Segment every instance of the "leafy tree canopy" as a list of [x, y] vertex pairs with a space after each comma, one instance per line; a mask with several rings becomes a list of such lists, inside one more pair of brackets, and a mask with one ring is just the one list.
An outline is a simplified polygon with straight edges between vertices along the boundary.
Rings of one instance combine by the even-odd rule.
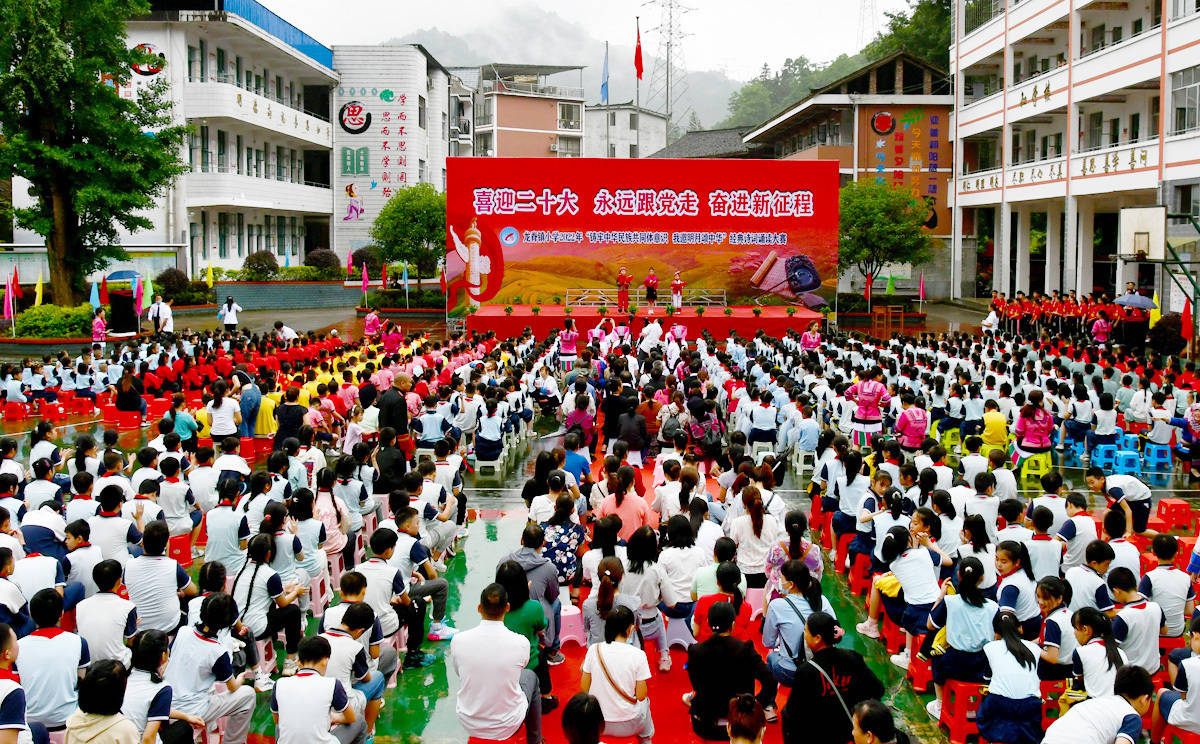
[[928, 216], [928, 210], [924, 203], [914, 199], [910, 191], [865, 180], [849, 183], [841, 189], [839, 200], [839, 272], [855, 268], [864, 276], [878, 276], [884, 265], [895, 263], [917, 265], [927, 262], [931, 255], [930, 238], [922, 226]]
[[445, 252], [446, 233], [445, 214], [445, 195], [429, 184], [421, 183], [398, 190], [376, 217], [371, 235], [383, 259], [388, 262], [402, 261], [415, 266], [418, 280], [424, 276], [433, 276]]
[[149, 13], [150, 5], [143, 0], [5, 0], [0, 3], [0, 127], [8, 137], [0, 153], [0, 169], [29, 180], [34, 206], [15, 210], [17, 223], [46, 237], [52, 298], [55, 304], [69, 306], [84, 298], [85, 276], [124, 255], [119, 245], [119, 231], [131, 232], [154, 227], [146, 211], [185, 168], [178, 157], [187, 129], [173, 125], [164, 74], [130, 98], [119, 97], [116, 86], [128, 83], [134, 65], [152, 61], [148, 55], [127, 45], [124, 20]]
[[886, 12], [887, 26], [863, 51], [868, 59], [878, 59], [902, 50], [928, 61], [943, 69], [949, 69], [949, 48], [951, 41], [952, 0], [910, 0], [908, 11]]

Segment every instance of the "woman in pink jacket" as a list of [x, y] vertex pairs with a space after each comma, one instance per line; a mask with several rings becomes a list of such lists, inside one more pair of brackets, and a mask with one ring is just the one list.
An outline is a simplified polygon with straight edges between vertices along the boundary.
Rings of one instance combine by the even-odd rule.
[[916, 405], [916, 397], [911, 393], [907, 392], [901, 395], [901, 404], [903, 409], [897, 420], [895, 430], [902, 450], [909, 456], [915, 456], [920, 450], [921, 444], [929, 429], [929, 417], [926, 410]]
[[1035, 455], [1051, 451], [1051, 435], [1055, 428], [1053, 417], [1044, 407], [1042, 390], [1030, 390], [1026, 403], [1021, 410], [1015, 428], [1016, 443], [1014, 455], [1018, 473], [1024, 461]]
[[881, 409], [890, 402], [891, 397], [883, 383], [877, 379], [883, 374], [877, 366], [862, 373], [860, 380], [845, 391], [845, 398], [858, 404], [852, 418], [854, 442], [860, 449], [869, 446], [871, 436], [882, 431], [882, 416]]
[[801, 348], [804, 352], [815, 351], [819, 348], [821, 341], [821, 336], [819, 332], [819, 324], [816, 322], [812, 322], [801, 336], [800, 342]]

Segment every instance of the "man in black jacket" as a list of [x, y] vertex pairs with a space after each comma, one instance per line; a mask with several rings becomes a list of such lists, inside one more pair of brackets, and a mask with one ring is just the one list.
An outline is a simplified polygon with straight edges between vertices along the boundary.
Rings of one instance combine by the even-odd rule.
[[806, 645], [811, 652], [811, 660], [798, 659], [792, 690], [783, 711], [782, 731], [785, 744], [844, 744], [852, 739], [852, 723], [849, 713], [862, 700], [882, 698], [884, 686], [856, 651], [834, 647], [836, 622], [828, 613], [814, 612], [808, 619], [804, 633]]
[[404, 373], [399, 373], [394, 377], [392, 387], [381, 395], [377, 404], [379, 411], [378, 425], [381, 430], [386, 427], [393, 429], [399, 438], [405, 436], [409, 433], [409, 417], [406, 394], [412, 385], [411, 377]]

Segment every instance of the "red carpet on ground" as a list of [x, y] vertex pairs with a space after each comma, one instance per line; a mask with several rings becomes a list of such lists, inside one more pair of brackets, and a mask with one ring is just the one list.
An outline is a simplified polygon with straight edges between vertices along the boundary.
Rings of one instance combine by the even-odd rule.
[[[717, 339], [726, 339], [732, 329], [745, 337], [753, 336], [760, 328], [773, 337], [783, 337], [789, 329], [803, 330], [809, 322], [822, 320], [820, 313], [801, 307], [794, 307], [794, 315], [789, 316], [785, 306], [762, 306], [760, 316], [755, 316], [751, 306], [730, 307], [731, 315], [726, 315], [722, 307], [707, 307], [702, 315], [697, 314], [697, 308], [684, 308], [673, 316], [668, 316], [661, 305], [651, 317], [662, 319], [666, 327], [677, 323], [687, 327], [687, 339], [695, 339], [706, 329]], [[539, 339], [554, 329], [561, 329], [567, 316], [562, 305], [543, 306], [538, 314], [533, 314], [531, 305], [514, 305], [511, 314], [505, 312], [505, 305], [483, 305], [473, 314], [466, 317], [466, 330], [480, 332], [495, 331], [499, 338], [519, 336], [527, 325]], [[575, 320], [580, 330], [585, 331], [595, 326], [600, 317], [596, 307], [579, 307], [572, 310], [570, 317]], [[638, 322], [646, 318], [647, 308], [638, 311]], [[640, 331], [641, 322], [634, 326], [634, 332]], [[609, 308], [611, 318], [614, 314], [614, 308]]]

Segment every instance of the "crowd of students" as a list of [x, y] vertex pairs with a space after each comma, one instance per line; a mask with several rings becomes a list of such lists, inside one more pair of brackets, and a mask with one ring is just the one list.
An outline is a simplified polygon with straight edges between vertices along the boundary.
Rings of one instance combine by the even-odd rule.
[[[1085, 453], [1140, 425], [1147, 442], [1187, 448], [1200, 429], [1200, 401], [1191, 400], [1196, 368], [1050, 337], [930, 335], [881, 342], [821, 337], [819, 330], [718, 341], [649, 319], [639, 331], [609, 320], [582, 336], [570, 321], [548, 337], [454, 336], [448, 341], [301, 335], [279, 322], [273, 334], [188, 331], [2, 369], [7, 400], [52, 401], [66, 391], [146, 414], [148, 396], [172, 400], [146, 447], [126, 454], [114, 433], [79, 434], [65, 451], [53, 423], [37, 423], [24, 461], [15, 438], [0, 438], [0, 690], [0, 733], [40, 741], [62, 729], [70, 741], [187, 741], [196, 728], [221, 729], [227, 744], [243, 744], [260, 693], [270, 692], [277, 740], [370, 741], [389, 678], [436, 662], [423, 646], [444, 641], [461, 684], [455, 703], [462, 728], [479, 738], [542, 740], [541, 716], [558, 706], [551, 667], [562, 664], [562, 619], [578, 612], [586, 641], [578, 688], [561, 711], [569, 742], [597, 742], [601, 732], [651, 741], [656, 727], [648, 699], [655, 675], [685, 674], [692, 690], [683, 698], [693, 731], [702, 738], [757, 742], [779, 720], [784, 741], [892, 742], [898, 735], [879, 680], [859, 654], [838, 645], [846, 632], [878, 638], [883, 614], [908, 634], [896, 665], [930, 659], [937, 695], [928, 710], [937, 719], [946, 682], [989, 682], [977, 722], [989, 742], [1107, 742], [1140, 736], [1164, 637], [1187, 637], [1172, 657], [1151, 733], [1157, 743], [1166, 723], [1200, 733], [1200, 715], [1185, 690], [1200, 641], [1191, 576], [1176, 567], [1177, 541], [1147, 529], [1152, 493], [1139, 479], [1089, 467], [1083, 482], [1110, 505], [1098, 535], [1087, 492], [1066, 492], [1059, 469], [1040, 478], [1041, 495], [1023, 499], [1018, 487], [1026, 461], [1080, 441]], [[522, 492], [530, 520], [479, 599], [480, 624], [459, 633], [447, 620], [446, 564], [461, 550], [469, 516], [462, 478], [472, 462], [495, 461], [540, 414], [560, 421], [561, 445], [537, 452]], [[846, 569], [865, 563], [874, 577], [863, 622], [843, 630], [827, 597], [833, 585], [809, 520], [847, 546]], [[1083, 703], [1043, 734], [1040, 682], [1071, 679]], [[811, 460], [811, 514], [778, 488], [790, 467]], [[182, 544], [204, 559], [195, 580], [178, 562]], [[255, 438], [271, 442], [259, 468], [241, 455]], [[688, 645], [686, 670], [672, 668], [668, 637]], [[1090, 734], [1065, 733], [1067, 721], [1092, 710]], [[1143, 573], [1138, 541], [1147, 541], [1159, 565]], [[311, 595], [332, 584], [341, 601]], [[306, 635], [308, 613], [319, 618], [318, 634]], [[268, 660], [282, 636], [282, 665]], [[642, 648], [657, 649], [656, 670]]]

